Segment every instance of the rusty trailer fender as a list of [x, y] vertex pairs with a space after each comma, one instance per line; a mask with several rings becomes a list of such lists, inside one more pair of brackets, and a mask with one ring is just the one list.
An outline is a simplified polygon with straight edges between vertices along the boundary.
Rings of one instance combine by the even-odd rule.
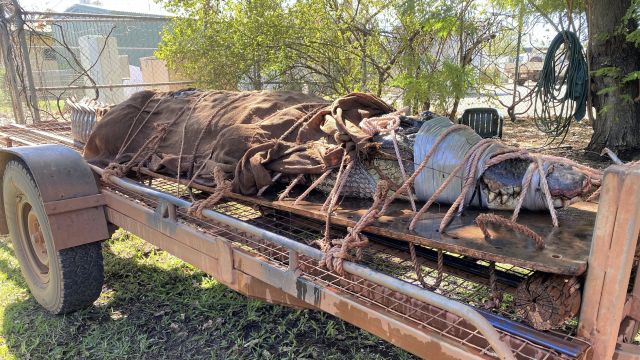
[[[58, 145], [37, 145], [35, 146], [13, 147], [0, 149], [0, 178], [4, 172], [4, 168], [9, 161], [16, 160], [22, 162], [29, 170], [39, 190], [51, 229], [55, 250], [60, 250], [93, 242], [104, 240], [110, 237], [104, 209], [105, 202], [93, 173], [86, 162], [77, 151]], [[0, 204], [0, 233], [8, 234], [3, 200]], [[0, 181], [0, 195], [3, 188]]]

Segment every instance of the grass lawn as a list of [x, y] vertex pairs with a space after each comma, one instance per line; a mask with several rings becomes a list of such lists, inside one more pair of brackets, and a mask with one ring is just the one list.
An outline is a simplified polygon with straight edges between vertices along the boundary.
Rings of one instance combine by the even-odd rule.
[[105, 258], [105, 283], [102, 294], [93, 307], [65, 316], [53, 316], [41, 308], [30, 295], [22, 276], [9, 239], [0, 237], [0, 360], [26, 359], [321, 359], [408, 359], [412, 356], [380, 339], [325, 313], [305, 310], [296, 310], [251, 300], [227, 288], [197, 269], [127, 233], [119, 231], [102, 247]]

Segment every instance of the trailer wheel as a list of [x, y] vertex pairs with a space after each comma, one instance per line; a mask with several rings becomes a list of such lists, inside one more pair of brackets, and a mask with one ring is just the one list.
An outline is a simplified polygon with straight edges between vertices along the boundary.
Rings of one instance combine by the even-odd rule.
[[30, 172], [20, 161], [10, 161], [5, 168], [3, 184], [3, 198], [7, 223], [17, 259], [20, 264], [22, 273], [34, 298], [45, 308], [52, 313], [59, 314], [71, 312], [91, 305], [100, 294], [104, 279], [103, 270], [103, 261], [100, 243], [91, 243], [58, 251], [55, 250], [48, 220], [40, 193]]

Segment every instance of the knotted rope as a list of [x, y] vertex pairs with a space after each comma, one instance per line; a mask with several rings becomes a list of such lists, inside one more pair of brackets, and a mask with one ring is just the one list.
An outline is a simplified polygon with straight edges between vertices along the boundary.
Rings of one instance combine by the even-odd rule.
[[[400, 125], [400, 115], [390, 114], [385, 116], [373, 118], [366, 118], [360, 122], [359, 127], [370, 136], [374, 136], [381, 133], [389, 133], [391, 137], [403, 181], [407, 181], [407, 176], [406, 172], [398, 144], [396, 130]], [[421, 265], [417, 257], [415, 245], [413, 242], [409, 242], [409, 251], [411, 260], [417, 279], [424, 288], [430, 288], [434, 290], [440, 286], [443, 276], [443, 254], [442, 250], [438, 250], [438, 264], [436, 281], [433, 285], [429, 285], [424, 278]], [[410, 188], [408, 190], [408, 196], [414, 215], [417, 210], [413, 194]]]
[[139, 165], [148, 159], [155, 151], [173, 123], [176, 121], [171, 121], [173, 122], [155, 125], [155, 130], [151, 137], [147, 140], [133, 156], [130, 160], [123, 164], [111, 163], [104, 169], [102, 176], [102, 181], [109, 182], [110, 176], [121, 177], [125, 176], [132, 168]]
[[218, 166], [216, 166], [213, 171], [213, 175], [216, 186], [215, 190], [208, 198], [194, 201], [188, 210], [188, 215], [202, 219], [204, 210], [216, 204], [227, 194], [231, 191], [232, 186], [231, 181], [225, 179], [225, 172]]
[[[372, 221], [373, 221], [376, 215], [376, 211], [374, 210], [366, 213], [354, 227], [347, 228], [348, 234], [342, 239], [332, 239], [323, 250], [324, 252], [323, 258], [320, 260], [320, 264], [324, 265], [330, 270], [342, 275], [343, 273], [343, 261], [352, 259], [348, 252], [352, 249], [357, 249], [356, 257], [359, 258], [361, 255], [361, 249], [368, 244], [368, 238], [361, 234], [364, 227]], [[378, 183], [374, 196], [373, 207], [378, 207], [384, 200], [389, 190], [389, 183], [383, 180]]]
[[[444, 139], [452, 133], [466, 127], [457, 123], [443, 131], [434, 142], [431, 148], [411, 175], [407, 178], [396, 142], [394, 146], [404, 181], [394, 192], [383, 201], [378, 197], [343, 240], [332, 240], [332, 244], [339, 244], [342, 248], [353, 239], [359, 239], [360, 231], [386, 213], [391, 203], [401, 194], [408, 192], [414, 214], [410, 224], [410, 230], [414, 229], [420, 216], [433, 204], [450, 183], [464, 168], [463, 189], [449, 209], [440, 224], [439, 231], [443, 233], [456, 212], [460, 213], [464, 207], [466, 198], [478, 178], [488, 167], [513, 159], [527, 160], [531, 162], [522, 180], [522, 190], [510, 220], [491, 214], [483, 214], [478, 217], [476, 222], [487, 239], [491, 236], [486, 227], [488, 223], [500, 225], [531, 238], [539, 250], [545, 247], [543, 238], [524, 225], [516, 223], [517, 218], [532, 181], [534, 172], [538, 172], [545, 203], [551, 215], [553, 226], [558, 227], [557, 216], [546, 178], [548, 170], [544, 166], [544, 161], [551, 161], [571, 166], [586, 175], [592, 184], [599, 184], [602, 180], [602, 172], [567, 159], [552, 156], [530, 154], [525, 150], [514, 148], [507, 148], [495, 154], [480, 167], [479, 163], [482, 156], [491, 146], [499, 142], [495, 139], [484, 139], [475, 144], [468, 152], [462, 161], [427, 201], [421, 209], [417, 212], [411, 193], [412, 186], [416, 178], [423, 170]], [[387, 116], [362, 120], [360, 127], [371, 136], [385, 132], [391, 133], [395, 141], [395, 129], [399, 124], [399, 116]], [[424, 280], [415, 250], [415, 244], [409, 243], [409, 250], [418, 279], [424, 285]], [[325, 256], [321, 262], [331, 269], [337, 264], [334, 260], [338, 253], [335, 247], [325, 251]], [[443, 255], [441, 249], [438, 253], [438, 273], [437, 286], [442, 281], [441, 271]], [[340, 262], [346, 257], [342, 255]], [[341, 271], [340, 266], [336, 270]]]

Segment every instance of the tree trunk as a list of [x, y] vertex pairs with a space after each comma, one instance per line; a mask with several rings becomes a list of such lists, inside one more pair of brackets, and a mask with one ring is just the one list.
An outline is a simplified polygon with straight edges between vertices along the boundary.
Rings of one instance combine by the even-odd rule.
[[[459, 36], [459, 63], [463, 71], [466, 65], [465, 60], [464, 41], [465, 43], [464, 30], [464, 19], [466, 8], [466, 4], [462, 2], [461, 6], [461, 10], [459, 16], [460, 29]], [[452, 122], [457, 123], [456, 118], [458, 107], [460, 102], [460, 98], [459, 94], [456, 94], [454, 100], [451, 111], [449, 117]]]
[[[624, 35], [617, 32], [630, 5], [632, 0], [596, 0], [592, 2], [590, 25], [592, 44], [591, 72], [595, 72], [603, 68], [614, 67], [620, 69], [620, 75], [616, 77], [608, 76], [594, 76], [592, 89], [593, 103], [598, 113], [593, 125], [594, 133], [587, 149], [592, 151], [599, 152], [606, 146], [618, 154], [622, 159], [630, 159], [640, 154], [640, 102], [632, 100], [638, 97], [639, 88], [636, 81], [621, 83], [620, 78], [629, 73], [640, 69], [640, 50], [631, 43], [626, 41]], [[612, 91], [599, 94], [596, 94], [604, 89], [612, 89]], [[628, 24], [637, 28], [639, 24]]]

